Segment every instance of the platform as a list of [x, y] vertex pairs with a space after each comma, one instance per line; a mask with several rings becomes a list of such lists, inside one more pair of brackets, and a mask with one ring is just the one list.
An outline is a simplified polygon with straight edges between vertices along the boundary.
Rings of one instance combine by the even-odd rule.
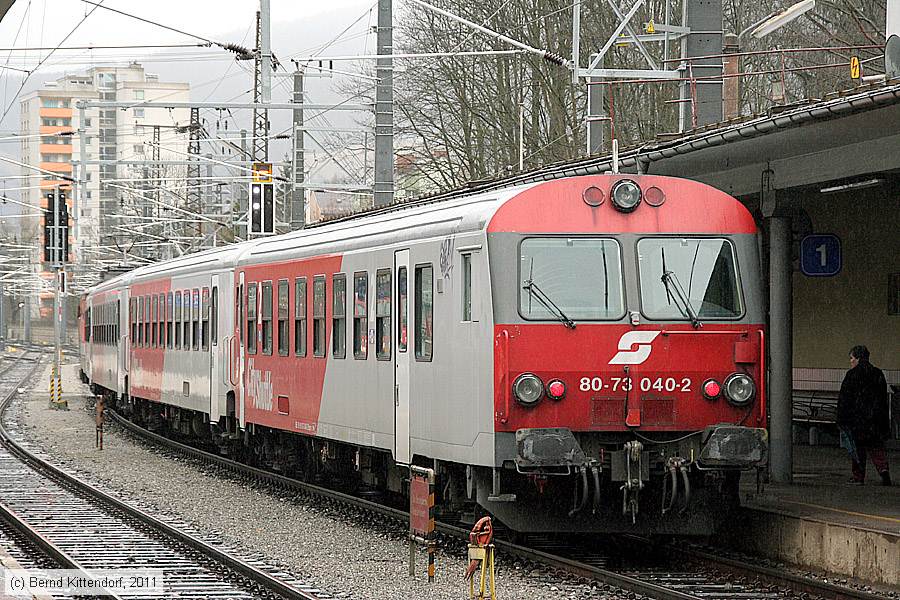
[[864, 486], [850, 485], [850, 461], [844, 448], [835, 447], [798, 445], [794, 447], [794, 481], [791, 485], [767, 484], [759, 494], [753, 481], [744, 481], [742, 488], [742, 500], [745, 510], [736, 544], [747, 550], [814, 569], [824, 570], [869, 582], [900, 586], [900, 441], [889, 441], [887, 447], [894, 486], [884, 487], [870, 460], [867, 469], [867, 480]]

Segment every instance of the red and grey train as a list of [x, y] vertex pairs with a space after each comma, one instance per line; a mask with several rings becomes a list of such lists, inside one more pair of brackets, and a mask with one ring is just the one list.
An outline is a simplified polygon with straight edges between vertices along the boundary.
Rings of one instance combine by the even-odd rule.
[[402, 494], [409, 463], [437, 468], [440, 506], [460, 512], [487, 511], [515, 531], [626, 531], [669, 534], [711, 534], [735, 503], [739, 472], [761, 467], [767, 459], [764, 320], [756, 224], [745, 207], [729, 195], [701, 183], [662, 176], [611, 174], [567, 178], [405, 205], [145, 266], [101, 283], [84, 296], [80, 308], [83, 378], [137, 420], [220, 447], [221, 451], [303, 478], [331, 478], [357, 490]]

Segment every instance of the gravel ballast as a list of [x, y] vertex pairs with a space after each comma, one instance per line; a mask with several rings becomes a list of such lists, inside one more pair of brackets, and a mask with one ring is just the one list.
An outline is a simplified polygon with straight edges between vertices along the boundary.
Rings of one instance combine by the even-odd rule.
[[[387, 525], [381, 519], [352, 516], [351, 511], [326, 505], [306, 497], [285, 496], [280, 492], [256, 488], [213, 469], [173, 455], [136, 439], [116, 426], [107, 425], [102, 452], [95, 448], [95, 427], [91, 396], [86, 386], [77, 379], [78, 364], [63, 367], [63, 387], [70, 411], [56, 411], [48, 408], [47, 391], [49, 368], [35, 381], [33, 391], [18, 401], [21, 405], [11, 410], [11, 418], [20, 420], [20, 430], [53, 461], [126, 498], [155, 509], [173, 519], [185, 521], [197, 529], [238, 548], [287, 567], [293, 573], [342, 599], [419, 598], [449, 599], [468, 598], [468, 584], [462, 579], [466, 564], [461, 544], [451, 543], [446, 550], [438, 549], [436, 581], [428, 585], [424, 552], [418, 553], [417, 574], [413, 579], [408, 574], [408, 545], [400, 525]], [[496, 577], [497, 596], [502, 599], [617, 597], [594, 583], [586, 583], [541, 569], [534, 569], [500, 555], [497, 562]]]

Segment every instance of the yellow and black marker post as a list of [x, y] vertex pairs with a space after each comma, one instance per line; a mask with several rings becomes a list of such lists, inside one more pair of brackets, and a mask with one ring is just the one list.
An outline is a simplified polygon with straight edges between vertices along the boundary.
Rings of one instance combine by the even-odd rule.
[[61, 378], [55, 366], [51, 372], [49, 387], [50, 399], [50, 407], [59, 410], [68, 410], [67, 401], [62, 398], [62, 392], [63, 394]]

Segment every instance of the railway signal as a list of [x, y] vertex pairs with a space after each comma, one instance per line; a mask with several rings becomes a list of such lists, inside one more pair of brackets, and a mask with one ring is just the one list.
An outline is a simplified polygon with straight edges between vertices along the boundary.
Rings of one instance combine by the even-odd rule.
[[265, 235], [275, 234], [274, 219], [275, 210], [274, 203], [274, 186], [272, 174], [272, 164], [256, 162], [252, 167], [253, 179], [250, 185], [250, 234]]
[[44, 216], [44, 235], [43, 239], [44, 261], [53, 264], [60, 264], [68, 261], [69, 245], [69, 217], [65, 193], [57, 187], [45, 194], [48, 200], [47, 211]]

